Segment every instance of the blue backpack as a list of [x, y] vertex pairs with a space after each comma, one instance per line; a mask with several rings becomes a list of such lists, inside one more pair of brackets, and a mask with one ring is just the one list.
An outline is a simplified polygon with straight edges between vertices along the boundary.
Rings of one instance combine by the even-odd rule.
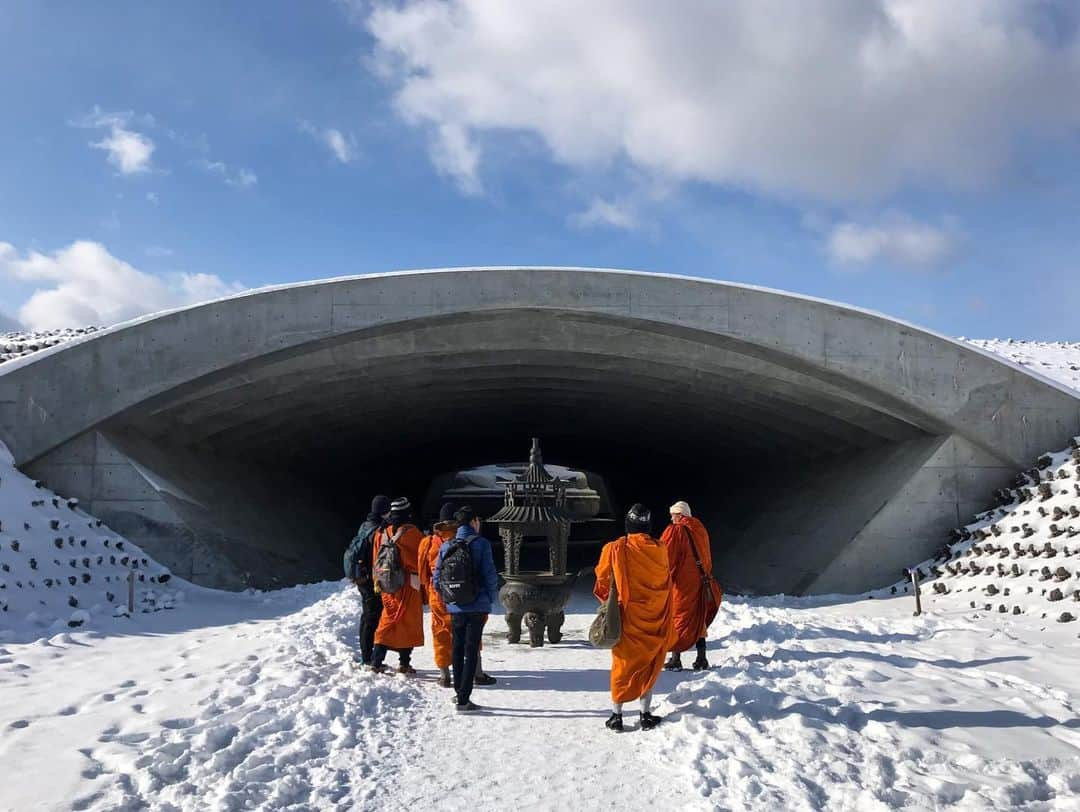
[[371, 582], [372, 554], [372, 540], [375, 533], [378, 529], [377, 525], [366, 526], [366, 523], [358, 532], [346, 549], [343, 558], [343, 566], [345, 577], [354, 582], [367, 583]]

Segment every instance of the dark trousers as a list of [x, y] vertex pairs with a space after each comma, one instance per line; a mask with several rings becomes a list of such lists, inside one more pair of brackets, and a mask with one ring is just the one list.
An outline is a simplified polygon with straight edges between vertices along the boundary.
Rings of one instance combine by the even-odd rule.
[[359, 629], [359, 643], [362, 663], [366, 665], [372, 662], [375, 631], [381, 618], [382, 608], [381, 597], [375, 593], [373, 584], [358, 587], [362, 601], [362, 608]]
[[377, 665], [382, 665], [384, 661], [388, 651], [393, 650], [398, 654], [400, 666], [411, 666], [411, 656], [414, 648], [391, 649], [383, 645], [377, 644], [373, 646], [372, 664]]
[[473, 688], [479, 657], [483, 628], [488, 615], [478, 612], [451, 614], [453, 638], [452, 654], [453, 684], [458, 704], [465, 704], [469, 702]]

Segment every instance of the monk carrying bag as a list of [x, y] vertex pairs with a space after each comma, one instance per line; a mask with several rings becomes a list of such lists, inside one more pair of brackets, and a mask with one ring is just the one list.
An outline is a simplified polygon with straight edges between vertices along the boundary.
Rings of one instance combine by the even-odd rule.
[[479, 591], [478, 579], [471, 553], [472, 538], [452, 540], [440, 566], [439, 593], [445, 603], [460, 606], [468, 605], [477, 598]]
[[688, 538], [691, 550], [702, 581], [701, 598], [704, 609], [704, 625], [706, 630], [716, 617], [722, 598], [723, 592], [721, 587], [711, 575], [707, 573], [703, 565], [692, 536], [688, 533]]
[[621, 616], [618, 598], [614, 566], [615, 559], [618, 549], [614, 549], [612, 559], [612, 570], [608, 597], [600, 606], [589, 630], [589, 641], [595, 648], [610, 649], [617, 645], [621, 637]]
[[401, 590], [405, 583], [406, 575], [397, 542], [404, 531], [404, 527], [400, 527], [392, 538], [385, 538], [380, 545], [374, 564], [374, 578], [377, 586], [381, 592], [392, 594]]

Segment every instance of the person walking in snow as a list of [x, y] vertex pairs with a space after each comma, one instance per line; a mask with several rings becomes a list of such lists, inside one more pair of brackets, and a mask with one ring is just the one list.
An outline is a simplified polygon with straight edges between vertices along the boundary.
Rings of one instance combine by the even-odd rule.
[[452, 686], [450, 671], [453, 639], [451, 616], [433, 582], [433, 578], [440, 550], [445, 542], [454, 538], [458, 525], [454, 518], [455, 506], [449, 502], [441, 506], [438, 522], [434, 523], [431, 533], [422, 539], [419, 546], [418, 563], [420, 584], [426, 595], [429, 608], [435, 665], [440, 669], [440, 686], [448, 688]]
[[384, 661], [388, 650], [395, 650], [399, 656], [399, 673], [410, 675], [417, 673], [410, 663], [414, 647], [423, 646], [423, 601], [418, 573], [418, 554], [422, 534], [412, 521], [412, 510], [410, 500], [400, 496], [391, 503], [388, 524], [375, 533], [373, 549], [373, 569], [376, 586], [382, 601], [382, 614], [375, 632], [371, 669], [377, 673], [383, 673], [387, 670]]
[[594, 594], [601, 603], [607, 600], [613, 582], [616, 587], [621, 623], [621, 637], [612, 650], [611, 689], [613, 708], [605, 727], [617, 732], [623, 732], [623, 706], [626, 701], [640, 700], [640, 730], [656, 728], [661, 719], [651, 713], [652, 691], [664, 665], [664, 657], [674, 639], [673, 604], [668, 556], [665, 546], [651, 535], [651, 513], [645, 506], [636, 502], [625, 517], [626, 535], [603, 546], [597, 567]]
[[358, 633], [361, 665], [367, 666], [371, 665], [375, 631], [380, 620], [382, 609], [382, 601], [376, 591], [372, 575], [373, 543], [375, 533], [384, 526], [390, 514], [390, 499], [381, 494], [374, 497], [371, 504], [371, 510], [360, 527], [350, 546], [348, 560], [352, 561], [352, 572], [347, 573], [352, 579], [357, 588], [361, 598], [361, 614]]
[[[453, 636], [451, 615], [433, 580], [434, 573], [442, 546], [455, 537], [459, 522], [454, 517], [456, 509], [451, 503], [445, 503], [440, 510], [439, 520], [434, 523], [431, 533], [422, 539], [419, 550], [419, 577], [427, 598], [431, 620], [431, 627], [435, 664], [441, 671], [440, 686], [448, 688], [452, 687], [450, 668], [452, 659]], [[482, 652], [479, 656], [474, 685], [493, 685], [497, 680], [483, 671]]]
[[666, 670], [682, 671], [681, 653], [695, 646], [697, 654], [692, 666], [693, 670], [706, 670], [709, 666], [706, 656], [706, 630], [717, 614], [722, 594], [719, 586], [712, 576], [712, 560], [709, 534], [701, 521], [692, 515], [690, 507], [685, 501], [678, 501], [669, 508], [671, 523], [660, 537], [667, 550], [672, 584], [676, 638], [671, 650], [671, 656], [664, 666]]
[[480, 535], [481, 522], [470, 506], [463, 506], [454, 515], [459, 524], [454, 540], [443, 543], [440, 548], [432, 581], [444, 599], [452, 620], [452, 668], [456, 710], [460, 712], [476, 711], [479, 707], [471, 701], [471, 693], [479, 677], [485, 685], [495, 680], [484, 674], [480, 662], [482, 631], [498, 595], [498, 576], [495, 568], [490, 540]]

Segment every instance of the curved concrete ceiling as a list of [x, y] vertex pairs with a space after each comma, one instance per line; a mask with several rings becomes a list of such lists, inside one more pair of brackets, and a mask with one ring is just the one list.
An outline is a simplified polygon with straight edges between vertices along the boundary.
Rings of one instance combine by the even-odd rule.
[[[266, 521], [267, 509], [237, 511], [235, 504], [265, 502], [265, 493], [311, 491], [303, 507], [327, 554], [341, 544], [333, 518], [352, 520], [370, 492], [411, 490], [415, 502], [434, 475], [453, 468], [521, 457], [531, 435], [544, 437], [547, 459], [601, 472], [625, 501], [693, 496], [711, 517], [730, 579], [755, 589], [816, 590], [864, 588], [892, 579], [895, 569], [941, 541], [945, 529], [984, 504], [1013, 471], [1080, 430], [1080, 402], [1071, 393], [982, 351], [880, 315], [775, 291], [682, 277], [587, 269], [502, 268], [407, 272], [314, 282], [257, 291], [140, 320], [0, 367], [0, 434], [23, 465], [143, 535], [144, 545], [168, 534], [173, 557], [203, 544], [210, 568], [259, 566], [236, 550], [252, 546], [250, 523]], [[262, 542], [291, 567], [312, 554], [293, 526], [290, 543]]]

